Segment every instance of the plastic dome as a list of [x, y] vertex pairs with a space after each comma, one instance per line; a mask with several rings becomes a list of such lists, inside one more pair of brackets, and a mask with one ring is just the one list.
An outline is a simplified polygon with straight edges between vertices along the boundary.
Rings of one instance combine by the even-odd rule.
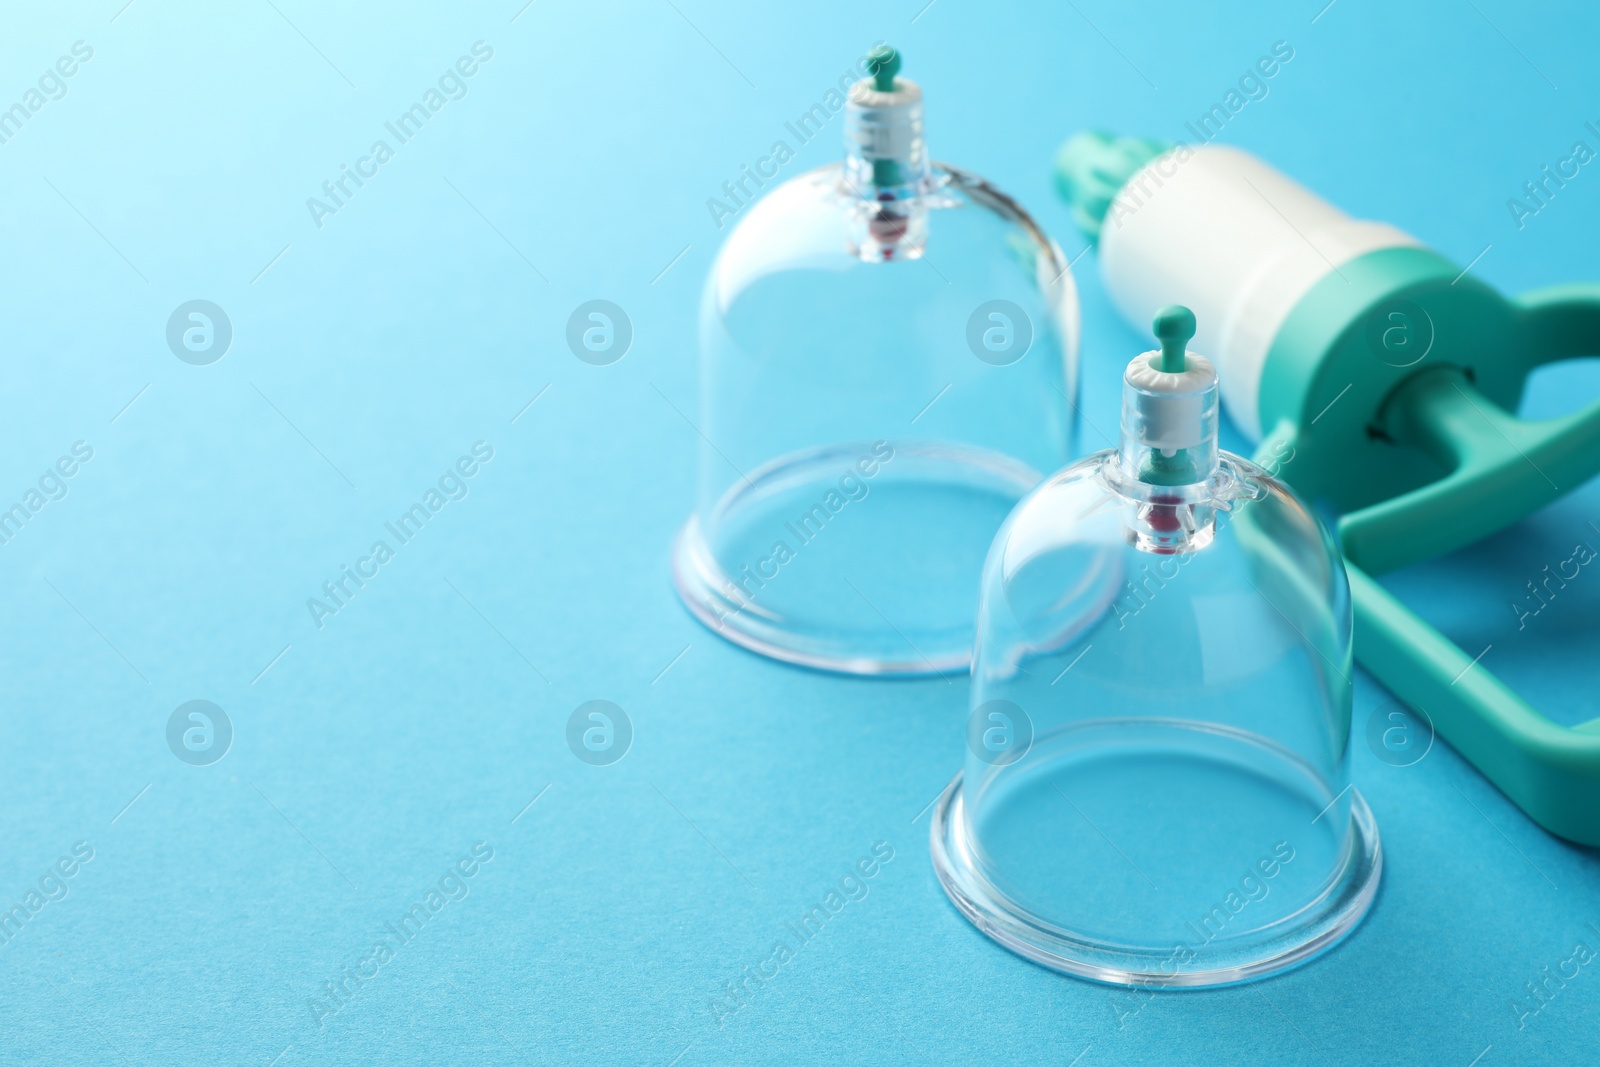
[[988, 545], [1012, 505], [1070, 455], [1076, 382], [1077, 297], [1065, 258], [1016, 203], [973, 174], [927, 160], [921, 139], [921, 89], [892, 73], [899, 61], [884, 49], [873, 56], [876, 77], [853, 87], [847, 107], [845, 160], [790, 179], [745, 210], [710, 270], [702, 306], [699, 501], [674, 550], [674, 580], [685, 603], [707, 625], [739, 644], [777, 658], [816, 667], [860, 673], [922, 673], [963, 668], [970, 660], [979, 575]]
[[1351, 604], [1342, 562], [1322, 524], [1290, 490], [1257, 465], [1216, 449], [1217, 381], [1209, 362], [1183, 349], [1194, 320], [1181, 308], [1157, 317], [1166, 351], [1136, 357], [1125, 376], [1121, 449], [1099, 452], [1055, 474], [1019, 504], [998, 535], [983, 572], [965, 765], [936, 808], [931, 849], [941, 882], [962, 912], [991, 938], [1044, 965], [1105, 982], [1157, 986], [1212, 985], [1273, 972], [1328, 948], [1362, 917], [1377, 888], [1381, 859], [1372, 815], [1349, 781]]

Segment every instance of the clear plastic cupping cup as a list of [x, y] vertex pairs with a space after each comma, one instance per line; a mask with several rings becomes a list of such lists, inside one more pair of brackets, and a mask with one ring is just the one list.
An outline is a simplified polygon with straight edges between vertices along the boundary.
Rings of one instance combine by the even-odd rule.
[[[731, 204], [738, 219], [711, 269], [702, 303], [699, 503], [673, 548], [674, 583], [689, 609], [714, 631], [761, 654], [813, 667], [865, 675], [958, 672], [970, 662], [979, 577], [988, 544], [1014, 503], [1071, 455], [1079, 312], [1073, 279], [1061, 251], [1014, 201], [974, 174], [928, 160], [923, 138], [921, 89], [897, 74], [899, 56], [879, 47], [861, 65], [869, 76], [830, 96], [844, 108], [844, 160], [800, 175], [755, 198], [757, 175], [742, 181]], [[803, 125], [809, 133], [828, 116], [821, 104]], [[788, 158], [786, 142], [763, 169], [775, 170]]]
[[983, 573], [964, 767], [935, 807], [931, 852], [940, 881], [959, 910], [984, 933], [1024, 957], [1082, 978], [1151, 989], [1226, 984], [1274, 973], [1326, 950], [1356, 926], [1375, 895], [1382, 863], [1377, 828], [1349, 777], [1353, 611], [1342, 562], [1322, 524], [1288, 488], [1259, 466], [1217, 448], [1218, 382], [1210, 362], [1186, 349], [1195, 318], [1184, 308], [1168, 307], [1155, 320], [1162, 348], [1135, 358], [1125, 372], [1120, 447], [1099, 452], [1055, 474], [1019, 504], [997, 536]]

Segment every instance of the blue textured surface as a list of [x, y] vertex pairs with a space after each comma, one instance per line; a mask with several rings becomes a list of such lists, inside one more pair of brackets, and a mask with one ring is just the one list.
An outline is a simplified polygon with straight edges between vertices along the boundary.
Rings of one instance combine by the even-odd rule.
[[[1279, 39], [1295, 56], [1223, 132], [1359, 216], [1388, 219], [1467, 264], [1508, 291], [1599, 276], [1600, 171], [1591, 163], [1519, 230], [1505, 201], [1600, 126], [1593, 12], [1480, 0], [1399, 7], [1351, 1], [1205, 10], [1175, 3], [800, 5], [781, 11], [700, 0], [603, 5], [547, 0], [427, 6], [99, 1], [12, 9], [0, 38], [0, 106], [9, 106], [80, 39], [94, 52], [0, 149], [0, 298], [6, 337], [0, 396], [0, 506], [10, 506], [80, 440], [94, 453], [0, 550], [4, 771], [0, 776], [0, 899], [18, 904], [79, 841], [94, 851], [0, 947], [0, 1062], [126, 1064], [1008, 1062], [1528, 1063], [1588, 1061], [1600, 1010], [1600, 965], [1586, 965], [1520, 1020], [1512, 1001], [1583, 943], [1600, 950], [1597, 857], [1545, 835], [1443, 744], [1413, 767], [1386, 766], [1360, 740], [1387, 694], [1364, 677], [1357, 688], [1355, 773], [1382, 829], [1387, 865], [1377, 906], [1351, 940], [1312, 966], [1241, 989], [1132, 998], [1028, 965], [982, 938], [944, 901], [927, 860], [925, 809], [960, 762], [965, 685], [849, 680], [781, 667], [725, 645], [689, 620], [667, 583], [667, 545], [692, 504], [696, 450], [694, 320], [699, 282], [720, 238], [705, 201], [762, 155], [874, 40], [896, 42], [925, 89], [934, 154], [983, 173], [1030, 205], [1072, 255], [1082, 247], [1050, 189], [1050, 155], [1064, 135], [1088, 125], [1175, 139]], [[1587, 571], [1519, 632], [1510, 603], [1578, 541], [1600, 546], [1595, 486], [1483, 547], [1394, 579], [1414, 603], [1565, 722], [1592, 717], [1600, 582]], [[320, 629], [305, 604], [481, 440], [494, 457]], [[494, 56], [320, 228], [305, 205], [478, 40]], [[1142, 340], [1107, 305], [1090, 256], [1083, 261], [1085, 411], [1113, 427], [1117, 370]], [[879, 841], [894, 857], [735, 1012], [710, 1007]], [[563, 341], [572, 308], [596, 297], [624, 306], [636, 333], [627, 357], [606, 368], [578, 362]], [[231, 752], [208, 768], [174, 759], [164, 732], [174, 707], [195, 698], [224, 707], [235, 729]], [[625, 707], [637, 734], [614, 766], [579, 763], [563, 737], [571, 710], [596, 697]], [[225, 308], [235, 335], [222, 361], [195, 367], [173, 357], [163, 331], [175, 306], [200, 297]], [[1592, 372], [1544, 382], [1533, 402], [1557, 406], [1600, 389]], [[388, 928], [443, 880], [449, 896], [409, 940]], [[784, 172], [835, 157], [838, 118]], [[325, 989], [349, 968], [369, 973], [336, 1013]]]

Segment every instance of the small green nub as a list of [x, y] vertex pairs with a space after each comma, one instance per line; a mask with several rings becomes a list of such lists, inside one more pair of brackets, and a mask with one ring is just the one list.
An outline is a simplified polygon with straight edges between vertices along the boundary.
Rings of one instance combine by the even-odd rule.
[[895, 76], [901, 68], [901, 57], [895, 49], [887, 45], [877, 45], [866, 56], [866, 69], [874, 80], [874, 89], [881, 92], [892, 92], [896, 90]]
[[1186, 368], [1186, 351], [1188, 342], [1196, 333], [1196, 320], [1192, 311], [1183, 305], [1167, 305], [1157, 312], [1152, 323], [1152, 331], [1161, 344], [1161, 350], [1159, 370], [1165, 373], [1183, 373]]

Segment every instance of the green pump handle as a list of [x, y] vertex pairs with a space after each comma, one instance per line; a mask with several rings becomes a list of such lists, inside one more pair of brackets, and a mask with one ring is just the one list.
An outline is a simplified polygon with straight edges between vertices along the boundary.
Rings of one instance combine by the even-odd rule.
[[[1600, 472], [1600, 401], [1570, 416], [1536, 422], [1513, 414], [1531, 370], [1565, 358], [1600, 355], [1600, 284], [1564, 286], [1507, 300], [1424, 249], [1382, 251], [1342, 267], [1343, 277], [1297, 307], [1281, 330], [1263, 378], [1262, 411], [1275, 427], [1256, 456], [1303, 491], [1330, 497], [1347, 509], [1337, 528], [1353, 593], [1356, 658], [1399, 699], [1428, 716], [1437, 732], [1546, 830], [1575, 842], [1600, 846], [1600, 719], [1569, 728], [1550, 721], [1380, 585], [1372, 576], [1454, 550], [1510, 525]], [[1374, 356], [1373, 338], [1394, 314], [1426, 321], [1431, 346], [1416, 364], [1397, 368]], [[1339, 339], [1331, 348], [1312, 343], [1329, 335], [1330, 326]]]
[[[1483, 395], [1461, 367], [1442, 366], [1420, 371], [1394, 390], [1380, 414], [1379, 427], [1396, 443], [1421, 450], [1451, 473], [1400, 497], [1382, 501], [1342, 517], [1337, 529], [1347, 557], [1376, 574], [1464, 547], [1532, 513], [1600, 472], [1600, 400], [1571, 415], [1547, 420], [1522, 420]], [[1600, 284], [1567, 286], [1515, 300], [1531, 342], [1507, 354], [1518, 360], [1524, 376], [1540, 365], [1575, 356], [1600, 354]]]
[[1548, 720], [1474, 659], [1416, 615], [1356, 564], [1347, 563], [1355, 614], [1355, 647], [1358, 661], [1401, 701], [1426, 715], [1437, 732], [1541, 826], [1559, 836], [1588, 846], [1600, 845], [1600, 719], [1568, 728]]

